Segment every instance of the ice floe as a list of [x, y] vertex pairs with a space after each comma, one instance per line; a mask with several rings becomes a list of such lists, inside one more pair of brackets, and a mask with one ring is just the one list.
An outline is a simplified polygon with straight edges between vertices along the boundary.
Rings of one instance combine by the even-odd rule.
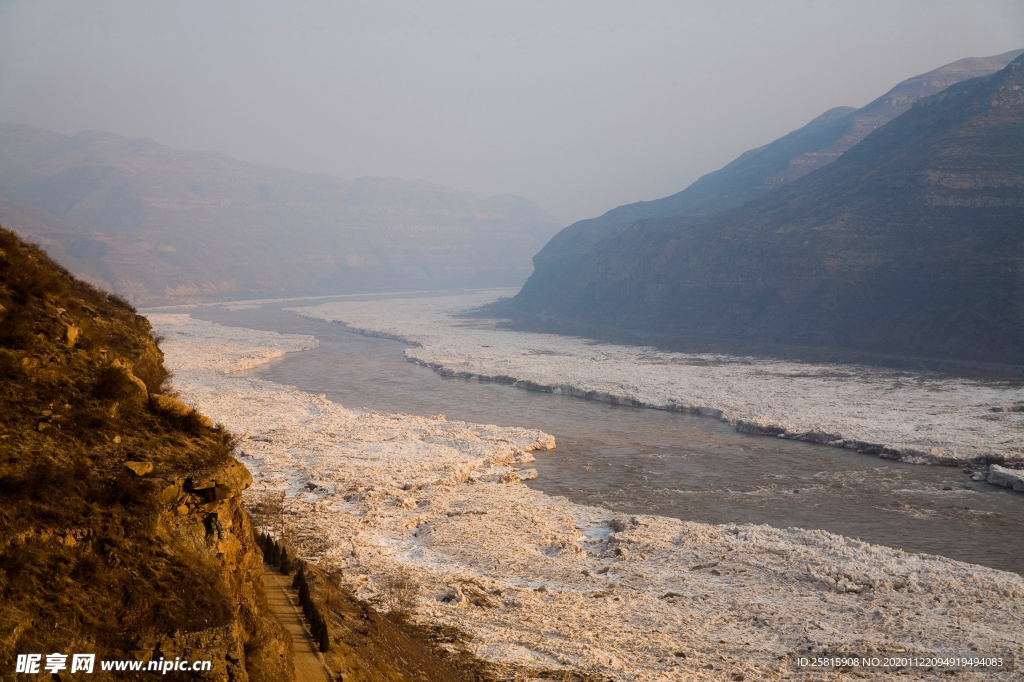
[[989, 469], [987, 480], [990, 483], [1012, 489], [1017, 491], [1024, 492], [1024, 470], [1015, 470], [1009, 469], [993, 464]]

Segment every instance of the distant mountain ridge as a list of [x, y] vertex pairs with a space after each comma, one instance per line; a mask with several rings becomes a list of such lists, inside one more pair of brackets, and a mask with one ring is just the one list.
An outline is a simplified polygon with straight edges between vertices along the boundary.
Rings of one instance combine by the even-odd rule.
[[229, 296], [238, 297], [478, 286], [515, 286], [524, 282], [532, 270], [531, 257], [560, 227], [552, 217], [522, 197], [500, 196], [487, 199], [422, 181], [364, 178], [351, 181], [251, 164], [218, 153], [178, 151], [145, 139], [130, 139], [109, 133], [81, 133], [70, 137], [25, 126], [0, 125], [0, 212], [7, 226], [75, 260], [69, 264], [76, 272], [129, 297], [135, 303], [153, 304]]
[[906, 111], [917, 100], [936, 93], [957, 82], [996, 72], [1024, 53], [1023, 49], [994, 56], [962, 59], [903, 81], [883, 95], [861, 108], [835, 107], [823, 113], [804, 126], [764, 146], [747, 151], [719, 170], [706, 174], [680, 192], [661, 199], [620, 206], [596, 218], [579, 221], [559, 232], [535, 258], [538, 274], [542, 275], [541, 263], [550, 258], [557, 259], [584, 252], [629, 224], [645, 218], [706, 215], [730, 208], [768, 193], [833, 161], [872, 131]]
[[1024, 366], [1024, 55], [999, 72], [957, 83], [917, 103], [846, 151], [837, 160], [742, 205], [711, 214], [638, 220], [585, 250], [536, 258], [537, 272], [505, 310], [610, 328], [701, 338], [825, 348]]

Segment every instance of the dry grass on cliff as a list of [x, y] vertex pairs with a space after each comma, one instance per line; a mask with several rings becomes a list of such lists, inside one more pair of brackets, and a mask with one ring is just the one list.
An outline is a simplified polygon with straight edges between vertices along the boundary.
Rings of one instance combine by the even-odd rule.
[[[129, 659], [139, 640], [174, 631], [192, 631], [223, 625], [235, 617], [229, 589], [213, 558], [172, 538], [161, 525], [157, 478], [174, 479], [227, 462], [233, 442], [221, 429], [203, 427], [195, 413], [178, 417], [150, 410], [147, 393], [161, 391], [168, 376], [148, 322], [123, 301], [74, 278], [39, 250], [0, 228], [0, 605], [0, 669], [11, 670], [16, 653], [86, 651]], [[153, 475], [140, 479], [125, 467], [129, 460], [153, 462]]]

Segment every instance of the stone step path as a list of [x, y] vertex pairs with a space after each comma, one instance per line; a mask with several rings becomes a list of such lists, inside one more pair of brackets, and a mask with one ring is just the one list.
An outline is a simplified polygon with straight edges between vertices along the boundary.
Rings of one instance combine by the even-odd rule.
[[271, 611], [291, 634], [293, 643], [296, 682], [333, 682], [333, 678], [326, 669], [318, 650], [307, 629], [302, 612], [298, 605], [297, 593], [292, 587], [292, 578], [281, 574], [277, 568], [264, 564], [263, 580]]

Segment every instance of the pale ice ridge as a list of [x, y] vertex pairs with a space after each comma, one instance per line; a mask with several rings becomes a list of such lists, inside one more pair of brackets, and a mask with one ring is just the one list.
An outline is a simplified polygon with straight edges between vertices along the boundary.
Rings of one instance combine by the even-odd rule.
[[[317, 348], [320, 343], [311, 335], [288, 335], [242, 328], [221, 326], [211, 322], [195, 319], [187, 314], [160, 314], [152, 313], [147, 316], [153, 326], [159, 330], [173, 330], [173, 339], [168, 337], [166, 342], [161, 344], [168, 367], [173, 367], [175, 372], [184, 372], [198, 370], [212, 370], [223, 373], [240, 371], [264, 364], [287, 353]], [[193, 352], [195, 343], [204, 343], [203, 352], [197, 354]]]
[[340, 322], [361, 333], [400, 339], [415, 346], [405, 351], [408, 358], [447, 375], [503, 381], [524, 387], [619, 403], [706, 414], [734, 423], [738, 429], [814, 441], [913, 462], [956, 463], [974, 460], [1004, 462], [1024, 461], [1024, 412], [1005, 410], [1007, 406], [1024, 405], [1024, 387], [1007, 382], [979, 381], [853, 365], [798, 363], [748, 357], [664, 352], [653, 348], [594, 343], [580, 338], [546, 334], [515, 332], [497, 328], [493, 321], [459, 317], [461, 313], [497, 299], [503, 292], [425, 298], [334, 302], [292, 310], [310, 318]]
[[[764, 526], [713, 526], [651, 516], [626, 517], [529, 490], [514, 472], [553, 442], [550, 436], [535, 430], [472, 424], [435, 417], [353, 412], [324, 398], [274, 383], [225, 373], [229, 369], [311, 345], [309, 338], [222, 327], [181, 316], [152, 316], [181, 397], [243, 438], [240, 456], [257, 481], [249, 495], [268, 489], [285, 491], [287, 532], [305, 557], [343, 571], [342, 580], [364, 598], [379, 600], [384, 576], [403, 570], [413, 574], [419, 586], [413, 613], [418, 622], [454, 626], [470, 637], [466, 646], [486, 660], [527, 670], [573, 669], [616, 680], [734, 680], [803, 679], [792, 667], [793, 655], [845, 651], [915, 654], [988, 653], [1024, 657], [1024, 581], [1017, 575], [927, 555], [910, 554], [818, 531], [782, 530]], [[1017, 672], [960, 674], [957, 679], [1011, 680]], [[812, 679], [839, 679], [832, 673], [814, 673]], [[866, 670], [868, 677], [887, 678], [887, 673]]]

